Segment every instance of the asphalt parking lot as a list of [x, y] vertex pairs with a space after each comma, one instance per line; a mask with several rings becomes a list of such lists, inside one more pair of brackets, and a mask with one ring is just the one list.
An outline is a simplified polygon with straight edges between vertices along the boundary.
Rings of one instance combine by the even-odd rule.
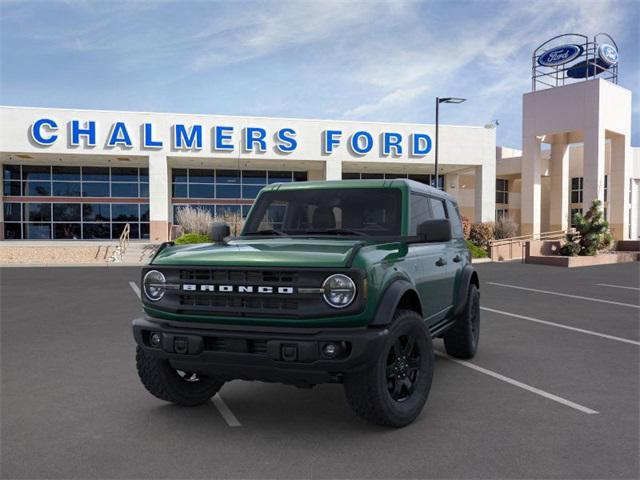
[[[393, 430], [368, 425], [352, 415], [339, 385], [320, 386], [308, 391], [274, 384], [235, 382], [226, 385], [213, 403], [197, 408], [181, 408], [158, 401], [144, 390], [136, 375], [130, 321], [142, 311], [131, 282], [139, 282], [137, 268], [4, 268], [0, 274], [1, 401], [1, 478], [587, 478], [637, 478], [639, 474], [640, 282], [638, 264], [566, 269], [514, 263], [480, 264], [482, 317], [479, 354], [469, 364], [438, 356], [431, 395], [421, 416], [408, 428]], [[443, 351], [440, 339], [435, 348]]]

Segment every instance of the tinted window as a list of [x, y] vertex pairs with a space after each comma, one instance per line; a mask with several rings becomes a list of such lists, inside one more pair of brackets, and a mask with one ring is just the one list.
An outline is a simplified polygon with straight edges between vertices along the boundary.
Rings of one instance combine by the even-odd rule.
[[17, 221], [21, 221], [21, 203], [4, 203], [4, 222]]
[[20, 196], [21, 194], [21, 183], [17, 181], [5, 181], [4, 184], [3, 188], [3, 192], [5, 196]]
[[51, 183], [48, 181], [32, 181], [25, 183], [25, 196], [50, 196], [51, 192]]
[[20, 174], [20, 166], [18, 165], [4, 165], [3, 168], [3, 179], [6, 180], [17, 180], [19, 181], [21, 179]]
[[402, 201], [400, 189], [374, 188], [348, 188], [334, 189], [324, 189], [277, 191], [264, 193], [254, 207], [245, 227], [244, 233], [249, 234], [260, 230], [273, 229], [280, 225], [282, 231], [291, 235], [322, 234], [333, 229], [342, 229], [351, 230], [372, 236], [384, 236], [401, 235], [401, 217]]
[[80, 204], [53, 204], [53, 221], [80, 221]]
[[114, 197], [138, 197], [138, 187], [137, 183], [113, 183], [111, 187], [112, 191], [111, 196]]
[[82, 196], [87, 197], [109, 197], [109, 183], [82, 183]]
[[119, 221], [138, 221], [138, 204], [112, 204], [112, 218], [114, 222]]
[[53, 180], [64, 180], [66, 181], [71, 180], [80, 181], [80, 167], [71, 167], [53, 166], [52, 169], [52, 174]]
[[419, 224], [431, 218], [431, 213], [430, 211], [428, 197], [417, 194], [412, 194], [411, 197], [410, 216], [411, 214], [410, 230], [409, 235], [413, 236], [417, 234], [417, 228]]
[[23, 165], [22, 170], [23, 180], [51, 180], [50, 166], [31, 166]]
[[138, 168], [111, 168], [111, 181], [121, 181], [138, 182]]
[[463, 232], [462, 225], [459, 213], [457, 206], [452, 203], [451, 201], [447, 201], [447, 208], [449, 213], [449, 217], [451, 221], [452, 233], [453, 237], [459, 238], [463, 238]]
[[444, 204], [442, 200], [434, 198], [430, 198], [431, 207], [434, 220], [435, 219], [446, 219], [447, 216]]
[[189, 182], [202, 183], [214, 183], [215, 179], [215, 170], [199, 169], [189, 169]]
[[24, 205], [24, 217], [25, 221], [36, 222], [47, 221], [47, 222], [51, 220], [51, 203], [29, 203]]
[[81, 239], [81, 227], [79, 223], [59, 223], [54, 225], [54, 239]]
[[110, 221], [110, 204], [83, 204], [83, 219], [86, 221]]
[[80, 183], [70, 182], [53, 182], [53, 196], [63, 196], [67, 197], [76, 196], [80, 196], [81, 190]]
[[82, 167], [82, 177], [83, 181], [109, 181], [109, 167]]

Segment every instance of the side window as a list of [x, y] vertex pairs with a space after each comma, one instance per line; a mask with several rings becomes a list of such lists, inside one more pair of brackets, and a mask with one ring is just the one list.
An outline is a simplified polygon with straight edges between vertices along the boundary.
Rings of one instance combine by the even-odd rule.
[[434, 219], [444, 219], [448, 218], [444, 204], [442, 200], [434, 198], [429, 198]]
[[463, 231], [462, 227], [461, 220], [458, 209], [451, 201], [447, 201], [447, 207], [452, 226], [452, 233], [453, 237], [458, 238], [463, 238]]
[[413, 236], [417, 234], [417, 226], [421, 223], [431, 218], [431, 213], [429, 205], [429, 199], [425, 196], [417, 194], [411, 194], [410, 217], [411, 215], [410, 230], [409, 235]]

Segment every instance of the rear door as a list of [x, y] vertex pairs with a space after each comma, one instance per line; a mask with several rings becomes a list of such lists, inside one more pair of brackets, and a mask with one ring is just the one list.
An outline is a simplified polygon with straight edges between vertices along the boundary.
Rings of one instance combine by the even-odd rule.
[[[455, 241], [452, 237], [452, 241], [430, 244], [437, 248], [437, 259], [433, 268], [437, 271], [438, 277], [439, 290], [441, 297], [439, 301], [442, 306], [444, 316], [453, 305], [457, 272], [461, 263], [459, 257], [456, 257], [457, 249], [455, 246]], [[434, 219], [450, 219], [445, 199], [431, 197], [429, 198], [432, 214]]]
[[[410, 243], [409, 248], [408, 259], [410, 273], [415, 282], [419, 294], [421, 298], [424, 310], [423, 314], [429, 325], [434, 324], [444, 316], [449, 302], [445, 280], [446, 275], [443, 267], [438, 266], [438, 261], [445, 253], [446, 248], [444, 244], [432, 243]], [[411, 196], [410, 217], [411, 218], [409, 236], [415, 236], [417, 232], [417, 226], [421, 223], [432, 218], [430, 199], [427, 195], [412, 192]]]

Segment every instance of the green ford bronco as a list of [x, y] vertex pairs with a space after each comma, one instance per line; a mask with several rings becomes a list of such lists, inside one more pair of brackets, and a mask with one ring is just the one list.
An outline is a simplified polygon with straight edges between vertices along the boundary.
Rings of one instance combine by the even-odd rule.
[[278, 382], [304, 387], [330, 382], [343, 383], [349, 404], [358, 415], [373, 423], [397, 427], [409, 424], [420, 414], [430, 391], [434, 366], [433, 338], [443, 338], [447, 354], [466, 359], [473, 357], [479, 344], [479, 279], [471, 264], [456, 202], [444, 192], [407, 179], [327, 181], [269, 185], [261, 191], [238, 238], [229, 238], [229, 225], [214, 223], [211, 232], [213, 243], [181, 246], [165, 243], [142, 273], [142, 294], [145, 317], [132, 322], [137, 348], [137, 369], [143, 385], [157, 398], [188, 407], [205, 403], [220, 390], [225, 382], [236, 379]]

